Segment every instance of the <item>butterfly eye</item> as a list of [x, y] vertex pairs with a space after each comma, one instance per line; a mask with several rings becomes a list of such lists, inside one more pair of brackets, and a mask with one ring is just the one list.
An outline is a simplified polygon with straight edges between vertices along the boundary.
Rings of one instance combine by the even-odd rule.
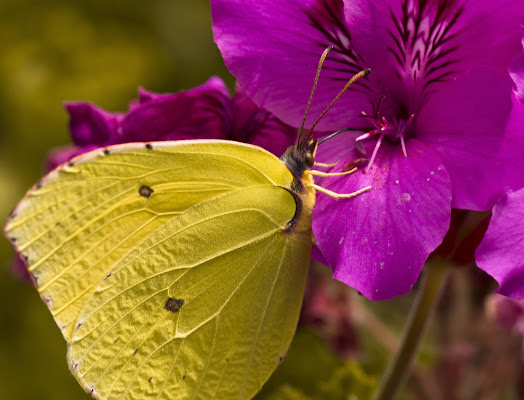
[[307, 152], [305, 155], [304, 160], [308, 168], [311, 168], [314, 164], [314, 157], [312, 153], [311, 152]]

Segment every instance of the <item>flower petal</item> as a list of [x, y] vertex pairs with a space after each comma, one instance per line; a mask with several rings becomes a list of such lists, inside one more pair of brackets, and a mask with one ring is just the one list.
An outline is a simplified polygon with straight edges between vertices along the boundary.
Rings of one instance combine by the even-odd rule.
[[506, 296], [518, 299], [524, 299], [524, 188], [515, 192], [506, 194], [494, 207], [491, 222], [485, 235], [475, 254], [478, 266], [494, 278], [499, 284], [498, 292]]
[[148, 91], [148, 90], [142, 87], [139, 87], [138, 92], [138, 99], [132, 100], [129, 105], [129, 112], [130, 112], [139, 107], [141, 104], [149, 102], [149, 101], [158, 97], [163, 96], [163, 94], [160, 94]]
[[361, 154], [355, 151], [355, 139], [364, 132], [357, 131], [359, 132], [346, 131], [348, 132], [342, 132], [324, 142], [320, 143], [315, 158], [315, 162], [330, 164], [337, 163], [344, 157], [349, 157], [358, 158]]
[[512, 96], [513, 106], [512, 111], [507, 125], [503, 143], [496, 157], [493, 158], [498, 162], [492, 165], [493, 171], [498, 173], [499, 185], [505, 192], [517, 190], [524, 187], [524, 156], [524, 104], [518, 100], [515, 94]]
[[311, 258], [315, 261], [326, 266], [329, 264], [316, 245], [313, 245], [312, 247]]
[[505, 329], [513, 329], [517, 323], [524, 315], [524, 303], [512, 299], [495, 293], [488, 296], [486, 300], [486, 312], [489, 317]]
[[500, 0], [496, 2], [488, 0], [478, 0], [471, 2], [460, 0], [464, 7], [464, 16], [457, 23], [457, 29], [462, 30], [457, 36], [457, 42], [461, 47], [458, 51], [460, 55], [459, 63], [463, 71], [479, 66], [490, 66], [506, 73], [508, 64], [509, 64], [517, 52], [521, 51], [521, 38], [523, 33], [524, 15], [524, 2], [511, 0]]
[[[313, 232], [320, 250], [334, 270], [333, 277], [351, 286], [372, 300], [383, 300], [407, 293], [415, 282], [429, 254], [441, 243], [449, 226], [451, 206], [451, 185], [449, 176], [437, 153], [417, 140], [408, 140], [407, 145], [408, 158], [404, 157], [398, 146], [384, 142], [368, 175], [359, 170], [355, 175], [325, 179], [323, 186], [338, 193], [348, 193], [371, 184], [372, 190], [353, 199], [335, 200], [320, 193], [313, 212]], [[335, 169], [340, 171], [345, 163], [352, 159], [348, 158], [340, 163]]]
[[216, 77], [212, 77], [203, 85], [188, 91], [162, 95], [157, 95], [142, 91], [140, 95], [140, 103], [133, 105], [132, 109], [122, 122], [120, 134], [119, 143], [145, 141], [176, 140], [205, 138], [210, 139], [226, 139], [230, 128], [231, 112], [230, 107], [231, 97], [223, 81]]
[[22, 258], [19, 254], [16, 254], [12, 261], [11, 262], [11, 270], [12, 274], [21, 280], [26, 281], [31, 281], [31, 275], [28, 270], [26, 264]]
[[[150, 101], [162, 96], [164, 96], [167, 94], [161, 94], [149, 91], [147, 89], [140, 87], [138, 91], [139, 96], [138, 101], [140, 104], [149, 102]], [[214, 82], [219, 87], [221, 81], [219, 80], [220, 79], [216, 80], [212, 78]]]
[[[513, 80], [516, 87], [515, 92], [520, 102], [524, 103], [524, 51], [521, 51], [515, 58], [510, 65], [509, 70], [511, 76]], [[524, 36], [522, 39], [522, 45], [524, 49]]]
[[71, 136], [75, 145], [79, 146], [94, 145], [99, 145], [99, 146], [116, 143], [118, 126], [123, 117], [123, 113], [112, 113], [102, 109], [89, 102], [68, 102], [63, 104], [70, 116], [69, 127]]
[[295, 143], [297, 139], [297, 133], [296, 129], [284, 123], [267, 111], [258, 107], [245, 93], [238, 85], [236, 94], [233, 100], [233, 127], [230, 139], [242, 142], [249, 143], [262, 147], [279, 157], [284, 153], [287, 148]]
[[399, 94], [406, 89], [412, 93], [414, 89], [428, 90], [436, 82], [452, 81], [456, 75], [479, 66], [487, 66], [496, 69], [500, 72], [506, 72], [508, 64], [519, 50], [519, 43], [523, 32], [522, 27], [524, 20], [524, 2], [512, 0], [491, 1], [483, 0], [424, 1], [420, 0], [385, 0], [381, 1], [353, 0], [345, 2], [345, 17], [352, 36], [352, 42], [355, 50], [369, 65], [380, 80], [395, 93]]
[[[287, 124], [296, 127], [300, 126], [320, 57], [328, 45], [335, 46], [324, 65], [306, 126], [310, 125], [351, 77], [355, 73], [367, 67], [352, 51], [350, 35], [344, 23], [342, 0], [291, 0], [287, 1], [273, 0], [260, 1], [254, 0], [212, 0], [213, 31], [215, 40], [229, 69], [236, 77], [240, 84], [257, 105], [270, 111]], [[319, 130], [332, 131], [341, 128], [341, 118], [344, 123], [354, 124], [358, 113], [369, 105], [369, 78], [363, 78], [351, 90], [351, 95], [344, 95], [319, 124]]]
[[94, 145], [88, 145], [83, 147], [77, 146], [70, 146], [55, 148], [51, 150], [48, 154], [46, 158], [46, 163], [45, 167], [47, 172], [48, 172], [67, 162], [73, 158], [81, 154], [88, 152], [102, 146]]
[[505, 169], [515, 167], [505, 162], [506, 155], [501, 153], [505, 138], [505, 127], [511, 111], [511, 83], [509, 78], [493, 71], [476, 69], [457, 78], [452, 84], [443, 86], [433, 93], [416, 118], [415, 132], [417, 139], [429, 144], [438, 152], [451, 177], [453, 192], [452, 207], [457, 208], [475, 210], [489, 210], [503, 193], [505, 183], [499, 178], [505, 173]]

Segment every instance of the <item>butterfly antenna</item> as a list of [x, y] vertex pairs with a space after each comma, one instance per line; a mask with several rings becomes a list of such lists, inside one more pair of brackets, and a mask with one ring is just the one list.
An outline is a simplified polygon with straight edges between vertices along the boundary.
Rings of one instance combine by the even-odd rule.
[[320, 115], [314, 123], [311, 128], [309, 134], [311, 135], [315, 127], [323, 117], [335, 103], [346, 90], [355, 82], [361, 78], [368, 75], [372, 71], [370, 70], [372, 69], [368, 68], [366, 69], [361, 71], [353, 76], [346, 84], [343, 88], [326, 108]]
[[299, 132], [298, 142], [299, 144], [303, 132], [305, 123], [307, 116], [312, 100], [318, 81], [321, 70], [326, 59], [328, 55], [333, 48], [333, 46], [328, 46], [323, 52], [319, 61], [314, 82], [310, 94], [305, 111], [302, 123]]

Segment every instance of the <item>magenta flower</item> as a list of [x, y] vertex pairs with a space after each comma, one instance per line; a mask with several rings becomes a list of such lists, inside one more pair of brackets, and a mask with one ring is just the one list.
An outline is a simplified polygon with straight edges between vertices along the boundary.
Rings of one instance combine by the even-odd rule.
[[478, 266], [494, 278], [499, 284], [498, 292], [506, 296], [518, 299], [524, 299], [524, 188], [506, 195], [495, 205], [489, 227], [482, 241], [476, 251], [475, 256]]
[[[519, 51], [524, 17], [524, 2], [509, 0], [494, 2], [483, 1], [363, 0], [293, 0], [287, 1], [211, 0], [214, 34], [227, 66], [254, 101], [291, 125], [299, 126], [320, 54], [329, 45], [335, 46], [324, 66], [309, 115], [314, 120], [354, 73], [370, 66], [372, 73], [347, 92], [319, 124], [320, 131], [331, 132], [344, 128], [359, 129], [359, 133], [346, 132], [320, 146], [318, 160], [324, 162], [338, 162], [333, 173], [358, 165], [366, 166], [352, 176], [324, 179], [322, 186], [340, 193], [347, 193], [371, 185], [371, 191], [348, 201], [336, 201], [320, 193], [313, 214], [313, 232], [322, 256], [333, 269], [335, 278], [353, 287], [372, 300], [391, 298], [408, 292], [416, 280], [428, 256], [441, 242], [449, 226], [451, 207], [475, 210], [489, 210], [505, 189], [521, 185], [522, 174], [506, 172], [520, 156], [507, 143], [505, 127], [512, 108], [512, 83], [507, 66]], [[524, 138], [522, 134], [514, 139], [520, 143]]]
[[74, 145], [52, 151], [48, 159], [48, 171], [76, 156], [96, 148], [116, 144], [134, 142], [197, 139], [220, 139], [241, 141], [261, 146], [279, 156], [295, 141], [296, 130], [283, 123], [268, 112], [256, 106], [238, 87], [236, 95], [233, 99], [223, 81], [216, 77], [211, 77], [205, 84], [187, 91], [170, 94], [155, 94], [140, 88], [138, 100], [131, 102], [128, 113], [114, 113], [103, 110], [88, 102], [73, 102], [64, 104], [70, 116], [69, 126]]

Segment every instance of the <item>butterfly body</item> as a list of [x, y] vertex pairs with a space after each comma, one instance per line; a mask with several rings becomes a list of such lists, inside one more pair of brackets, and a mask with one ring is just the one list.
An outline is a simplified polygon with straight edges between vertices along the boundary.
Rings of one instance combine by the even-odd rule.
[[68, 361], [73, 374], [88, 393], [99, 399], [244, 399], [254, 396], [285, 355], [294, 333], [300, 310], [311, 248], [311, 213], [315, 200], [312, 176], [306, 172], [311, 166], [316, 142], [291, 147], [281, 160], [257, 146], [217, 140], [122, 144], [81, 156], [51, 172], [25, 196], [6, 225], [6, 234], [24, 257], [40, 294], [52, 313], [68, 344]]

